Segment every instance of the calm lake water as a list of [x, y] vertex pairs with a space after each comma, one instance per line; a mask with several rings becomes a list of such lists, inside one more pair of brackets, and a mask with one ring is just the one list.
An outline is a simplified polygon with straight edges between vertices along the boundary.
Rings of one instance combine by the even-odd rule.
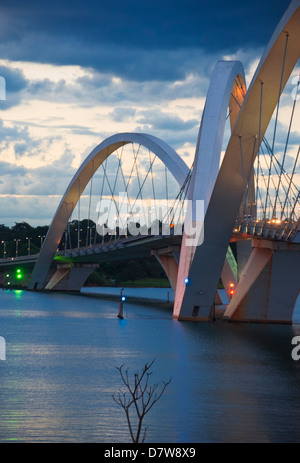
[[[137, 302], [128, 297], [124, 307], [125, 321], [117, 318], [118, 300], [97, 298], [86, 295], [36, 293], [16, 290], [0, 292], [0, 335], [6, 339], [6, 361], [0, 361], [0, 442], [78, 442], [125, 443], [130, 441], [123, 410], [112, 401], [112, 394], [123, 387], [116, 367], [124, 364], [132, 374], [154, 359], [152, 383], [173, 378], [163, 396], [146, 417], [145, 422], [149, 427], [146, 442], [153, 443], [250, 442], [300, 442], [300, 361], [294, 361], [291, 356], [293, 336], [300, 335], [300, 305], [298, 300], [293, 326], [227, 323], [220, 321], [205, 323], [179, 322], [173, 320], [170, 309]], [[150, 294], [154, 297], [156, 293], [152, 288]]]

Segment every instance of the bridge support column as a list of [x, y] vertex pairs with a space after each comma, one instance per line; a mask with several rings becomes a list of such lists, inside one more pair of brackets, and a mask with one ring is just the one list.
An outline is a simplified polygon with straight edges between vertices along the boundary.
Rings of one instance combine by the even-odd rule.
[[0, 272], [0, 287], [4, 287], [5, 285], [5, 280], [6, 282], [5, 276], [5, 272]]
[[89, 276], [98, 266], [98, 264], [84, 264], [77, 263], [73, 264], [59, 264], [56, 271], [50, 280], [46, 285], [45, 290], [65, 291], [79, 291]]
[[178, 266], [179, 250], [176, 248], [172, 248], [168, 248], [159, 250], [151, 250], [151, 254], [155, 256], [163, 268], [169, 280], [171, 287], [175, 294], [176, 289], [176, 285], [178, 273]]
[[246, 240], [236, 241], [237, 265], [237, 279], [239, 280], [248, 261], [250, 257], [252, 250], [252, 241], [253, 240], [250, 239]]
[[253, 250], [248, 262], [242, 274], [236, 290], [236, 293], [230, 302], [224, 314], [224, 318], [231, 321], [248, 322], [283, 323], [292, 323], [292, 318], [295, 304], [299, 293], [300, 285], [300, 244], [284, 242], [275, 242], [257, 239], [252, 241]]
[[[230, 247], [228, 247], [226, 258], [224, 262], [224, 263], [221, 275], [221, 280], [223, 284], [228, 300], [230, 299], [230, 284], [234, 284], [235, 287], [237, 283], [237, 264], [234, 256], [232, 252]], [[216, 298], [215, 300], [215, 305], [216, 303]], [[222, 303], [223, 302], [219, 302], [219, 304]]]

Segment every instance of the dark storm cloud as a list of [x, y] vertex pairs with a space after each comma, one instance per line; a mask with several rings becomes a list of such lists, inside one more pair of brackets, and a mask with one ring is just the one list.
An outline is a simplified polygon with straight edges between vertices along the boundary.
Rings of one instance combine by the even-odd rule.
[[5, 84], [5, 90], [6, 96], [5, 100], [0, 100], [0, 110], [5, 110], [10, 108], [20, 103], [21, 97], [21, 91], [27, 87], [28, 83], [23, 74], [21, 70], [16, 69], [12, 69], [6, 66], [0, 66], [0, 76], [4, 78]]
[[21, 70], [16, 69], [12, 69], [8, 67], [4, 66], [0, 66], [0, 75], [4, 78], [7, 83], [6, 90], [10, 92], [17, 92], [25, 88], [27, 84], [27, 82]]
[[118, 45], [109, 43], [97, 42], [87, 43], [79, 37], [70, 37], [50, 36], [42, 32], [37, 34], [29, 32], [18, 40], [7, 45], [2, 41], [0, 45], [0, 55], [4, 58], [19, 61], [36, 61], [61, 65], [72, 65], [76, 64], [96, 70], [101, 73], [101, 77], [80, 77], [80, 82], [93, 87], [105, 85], [104, 74], [114, 74], [134, 81], [157, 80], [164, 81], [181, 79], [190, 72], [198, 72], [206, 74], [211, 69], [207, 67], [207, 60], [215, 61], [221, 56], [212, 51], [208, 53], [195, 47], [187, 48], [180, 47], [172, 49], [164, 48], [155, 49], [151, 48], [143, 48], [133, 46], [127, 47], [122, 42]]
[[254, 0], [250, 2], [236, 2], [236, 0], [216, 0], [212, 2], [207, 0], [144, 0], [143, 2], [135, 0], [115, 0], [111, 2], [100, 0], [90, 0], [86, 1], [78, 0], [54, 0], [50, 3], [46, 3], [39, 0], [2, 0], [1, 4], [4, 15], [11, 24], [19, 26], [15, 29], [11, 28], [6, 32], [12, 39], [21, 37], [25, 30], [37, 32], [45, 31], [51, 35], [80, 37], [90, 43], [104, 43], [125, 44], [131, 46], [138, 45], [143, 48], [176, 48], [180, 46], [198, 46], [213, 49], [231, 48], [239, 41], [254, 45], [266, 41], [290, 2], [289, 0]]
[[[213, 2], [204, 0], [146, 0], [142, 2], [135, 0], [117, 0], [110, 2], [99, 0], [81, 0], [65, 1], [53, 0], [50, 4], [34, 0], [24, 2], [20, 0], [2, 0], [0, 10], [5, 24], [0, 33], [1, 40], [0, 53], [4, 58], [63, 64], [77, 64], [92, 67], [102, 72], [112, 72], [132, 78], [148, 80], [151, 75], [156, 79], [178, 78], [183, 75], [184, 70], [180, 65], [186, 65], [187, 59], [175, 62], [169, 58], [174, 50], [185, 50], [188, 58], [189, 49], [204, 50], [208, 53], [217, 54], [246, 47], [265, 47], [282, 15], [289, 4], [289, 0], [255, 0], [251, 2], [242, 2], [217, 0]], [[158, 60], [154, 58], [155, 51], [165, 51], [165, 59], [161, 53]]]

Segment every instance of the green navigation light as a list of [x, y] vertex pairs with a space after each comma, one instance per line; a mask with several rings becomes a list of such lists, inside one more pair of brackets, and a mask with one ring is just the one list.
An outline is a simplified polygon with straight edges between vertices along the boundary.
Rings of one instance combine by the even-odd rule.
[[17, 269], [16, 272], [16, 278], [18, 279], [22, 279], [23, 277], [23, 273], [22, 275], [21, 269]]

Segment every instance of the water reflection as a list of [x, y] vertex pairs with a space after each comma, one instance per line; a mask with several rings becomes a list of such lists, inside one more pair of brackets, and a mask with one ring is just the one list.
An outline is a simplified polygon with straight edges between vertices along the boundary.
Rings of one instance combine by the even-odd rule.
[[159, 403], [148, 415], [148, 442], [192, 443], [197, 442], [298, 442], [300, 437], [300, 363], [291, 359], [291, 338], [300, 332], [300, 325], [287, 326], [225, 323], [184, 323], [173, 320], [170, 309], [136, 303], [126, 302], [124, 321], [117, 318], [118, 304], [115, 300], [107, 300], [75, 295], [4, 291], [0, 296], [0, 335], [5, 337], [7, 344], [6, 361], [0, 362], [0, 441], [35, 442], [128, 442], [129, 438], [123, 412], [112, 400], [111, 395], [122, 386], [116, 367], [124, 363], [133, 371], [142, 368], [144, 363], [156, 359], [153, 370], [153, 381], [173, 379]]

